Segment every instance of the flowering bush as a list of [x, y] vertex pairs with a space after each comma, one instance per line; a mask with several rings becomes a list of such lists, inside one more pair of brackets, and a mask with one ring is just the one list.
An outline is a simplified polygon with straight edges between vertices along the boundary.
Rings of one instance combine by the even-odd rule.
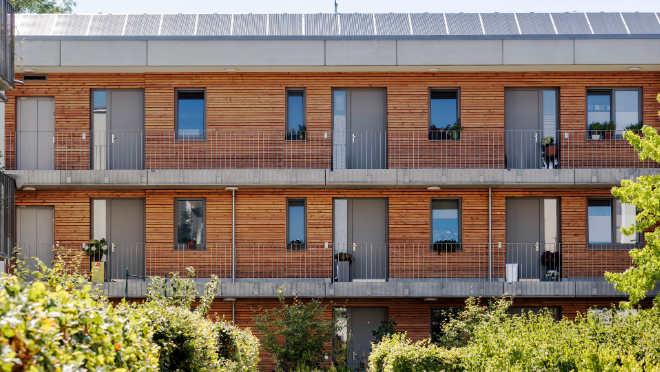
[[88, 256], [99, 255], [104, 255], [108, 253], [108, 249], [107, 242], [105, 238], [99, 240], [95, 240], [93, 239], [89, 241], [89, 243], [83, 246], [83, 249]]
[[215, 323], [215, 329], [217, 352], [221, 366], [232, 372], [238, 372], [242, 371], [249, 372], [256, 372], [259, 361], [259, 340], [252, 334], [250, 330], [241, 330], [236, 326], [224, 320], [220, 320]]

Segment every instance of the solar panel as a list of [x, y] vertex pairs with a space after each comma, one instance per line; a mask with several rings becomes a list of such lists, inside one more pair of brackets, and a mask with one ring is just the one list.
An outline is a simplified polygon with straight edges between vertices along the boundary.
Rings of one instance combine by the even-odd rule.
[[225, 36], [230, 35], [231, 27], [231, 19], [233, 17], [229, 14], [200, 14], [197, 23], [197, 31], [196, 35], [201, 36]]
[[375, 35], [373, 18], [373, 14], [357, 13], [350, 14], [340, 14], [341, 30], [341, 35], [360, 36], [371, 35]]
[[391, 13], [387, 14], [375, 14], [376, 22], [376, 29], [378, 35], [410, 35], [410, 25], [407, 13]]
[[198, 17], [194, 14], [165, 14], [162, 20], [162, 24], [160, 34], [162, 36], [187, 36], [194, 35], [196, 19]]
[[552, 15], [558, 34], [592, 34], [592, 33], [584, 13], [552, 13]]
[[484, 26], [485, 34], [490, 35], [518, 35], [519, 32], [515, 17], [513, 13], [483, 13], [481, 16]]
[[266, 35], [267, 14], [234, 14], [233, 35], [242, 36], [253, 36]]
[[125, 15], [94, 15], [91, 22], [88, 35], [111, 36], [115, 36], [122, 35], [124, 26], [127, 16]]
[[478, 13], [447, 13], [446, 15], [450, 35], [483, 35], [483, 31]]
[[413, 35], [447, 35], [446, 26], [443, 13], [414, 13], [410, 14], [412, 26]]
[[540, 35], [547, 34], [556, 34], [549, 14], [547, 13], [517, 13], [516, 16], [518, 20], [522, 34]]
[[619, 13], [587, 13], [591, 26], [595, 34], [627, 34], [627, 30]]
[[269, 17], [269, 35], [280, 35], [293, 36], [302, 35], [302, 14], [270, 14]]
[[654, 13], [622, 13], [625, 20], [627, 26], [631, 34], [660, 34], [660, 23]]
[[16, 21], [17, 33], [21, 35], [50, 35], [53, 27], [57, 18], [54, 16], [25, 14], [27, 15], [16, 15]]
[[321, 13], [317, 14], [305, 14], [305, 35], [318, 36], [335, 36], [339, 34], [339, 29], [338, 24], [339, 14], [334, 14]]
[[128, 15], [124, 36], [141, 36], [158, 35], [159, 28], [161, 17], [161, 15], [151, 14], [144, 14], [142, 15]]
[[65, 36], [76, 35], [86, 35], [89, 24], [92, 15], [82, 15], [62, 14], [58, 15], [54, 26], [52, 31], [52, 35], [61, 35]]

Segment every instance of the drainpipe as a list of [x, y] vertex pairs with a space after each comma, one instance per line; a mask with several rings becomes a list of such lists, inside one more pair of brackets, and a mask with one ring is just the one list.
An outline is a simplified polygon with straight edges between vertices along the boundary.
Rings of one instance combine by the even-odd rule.
[[[236, 256], [235, 232], [235, 191], [239, 189], [236, 187], [226, 187], [225, 190], [232, 190], [232, 282], [235, 282], [235, 276]], [[232, 308], [233, 310], [233, 305]]]
[[488, 205], [489, 233], [488, 254], [489, 266], [488, 271], [489, 269], [489, 282], [492, 282], [492, 194], [490, 186], [488, 192]]

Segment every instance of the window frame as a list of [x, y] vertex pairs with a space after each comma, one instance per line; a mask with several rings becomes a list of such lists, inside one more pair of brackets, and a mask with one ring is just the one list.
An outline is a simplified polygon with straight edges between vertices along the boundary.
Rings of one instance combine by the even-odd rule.
[[[638, 106], [639, 122], [644, 123], [643, 100], [643, 87], [590, 87], [586, 89], [585, 104], [585, 119], [586, 123], [585, 130], [589, 132], [588, 128], [591, 123], [588, 122], [588, 99], [590, 91], [609, 91], [610, 95], [610, 120], [616, 124], [617, 123], [616, 116], [616, 91], [637, 91], [639, 95]], [[611, 139], [625, 140], [622, 135], [623, 131], [615, 130]], [[587, 139], [591, 139], [588, 136]]]
[[[436, 92], [447, 93], [456, 93], [456, 103], [457, 121], [460, 122], [461, 120], [461, 88], [428, 88], [428, 107], [427, 105], [428, 112], [428, 120], [427, 129], [430, 134], [432, 123], [432, 93]], [[432, 139], [429, 136], [429, 141], [454, 140], [451, 138], [444, 138]], [[440, 130], [444, 130], [444, 128], [437, 128]], [[460, 140], [460, 137], [456, 140]]]
[[[640, 248], [644, 248], [643, 233], [636, 232], [638, 243], [620, 243], [616, 242], [616, 233], [617, 229], [616, 222], [616, 206], [617, 198], [599, 197], [592, 197], [587, 198], [586, 209], [586, 228], [587, 250], [627, 250]], [[591, 243], [589, 240], [589, 201], [610, 201], [611, 217], [611, 243]]]
[[174, 227], [174, 251], [191, 251], [187, 247], [180, 249], [179, 246], [185, 243], [178, 243], [178, 218], [180, 214], [178, 203], [180, 201], [202, 201], [203, 215], [202, 219], [203, 229], [203, 235], [204, 243], [200, 244], [195, 242], [195, 247], [192, 251], [206, 251], [207, 249], [207, 236], [206, 232], [207, 226], [207, 220], [206, 197], [179, 197], [174, 199]]
[[433, 250], [434, 241], [433, 240], [433, 201], [457, 201], [458, 205], [457, 207], [458, 211], [458, 239], [457, 243], [459, 252], [462, 248], [462, 198], [450, 197], [431, 197], [430, 200], [429, 207], [430, 229], [429, 233], [430, 245], [430, 250]]
[[[174, 117], [175, 125], [175, 141], [184, 141], [188, 142], [199, 141], [207, 141], [207, 104], [208, 104], [206, 88], [176, 88], [175, 91]], [[202, 92], [204, 96], [203, 123], [202, 136], [184, 135], [179, 134], [179, 122], [178, 118], [179, 106], [179, 92]]]
[[306, 94], [306, 88], [302, 87], [303, 88], [286, 88], [285, 91], [285, 139], [289, 141], [306, 141], [306, 135], [305, 138], [298, 138], [298, 134], [299, 130], [296, 130], [296, 138], [291, 138], [288, 136], [289, 130], [289, 100], [288, 100], [290, 92], [303, 92], [302, 100], [303, 99], [302, 105], [303, 115], [302, 119], [305, 130], [307, 129], [306, 124], [307, 99]]
[[299, 250], [307, 250], [307, 237], [308, 231], [307, 227], [308, 222], [307, 209], [307, 197], [291, 197], [286, 199], [286, 205], [285, 228], [285, 235], [286, 240], [285, 242], [286, 250], [293, 250], [290, 246], [291, 241], [289, 233], [290, 222], [289, 217], [289, 205], [290, 201], [303, 201], [304, 205], [304, 221], [303, 225], [304, 231], [304, 236], [303, 247]]

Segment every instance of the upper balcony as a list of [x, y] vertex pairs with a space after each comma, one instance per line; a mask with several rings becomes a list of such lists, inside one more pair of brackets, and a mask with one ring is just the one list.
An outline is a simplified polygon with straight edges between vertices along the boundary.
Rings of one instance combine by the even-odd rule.
[[0, 90], [5, 91], [14, 89], [14, 56], [15, 34], [15, 9], [8, 0], [0, 0]]
[[[637, 153], [619, 134], [612, 132], [576, 131], [471, 130], [467, 128], [461, 131], [320, 131], [310, 130], [298, 132], [272, 131], [207, 131], [191, 133], [168, 131], [60, 131], [6, 132], [6, 167], [9, 173], [23, 175], [23, 183], [37, 186], [127, 184], [137, 187], [162, 187], [170, 185], [217, 185], [230, 184], [271, 186], [276, 185], [335, 186], [365, 184], [392, 187], [419, 187], [438, 184], [523, 185], [552, 184], [556, 186], [578, 184], [602, 187], [645, 174], [658, 172], [660, 165], [650, 161], [640, 161]], [[550, 144], [542, 139], [548, 137], [554, 138]]]

